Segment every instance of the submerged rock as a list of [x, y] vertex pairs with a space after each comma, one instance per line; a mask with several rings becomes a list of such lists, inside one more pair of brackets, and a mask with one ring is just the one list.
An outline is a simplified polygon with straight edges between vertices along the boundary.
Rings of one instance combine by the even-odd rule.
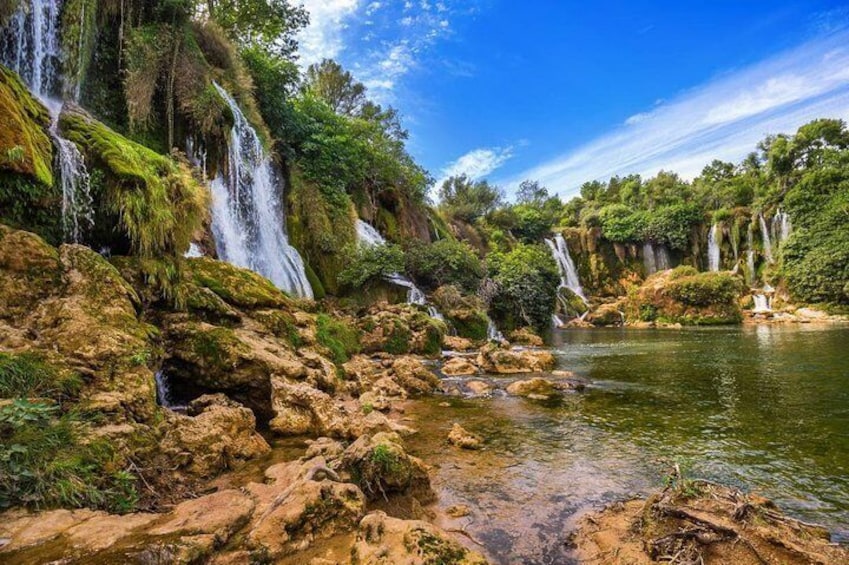
[[482, 449], [484, 441], [481, 437], [466, 430], [457, 423], [454, 423], [452, 428], [448, 435], [448, 442], [453, 445], [462, 449], [473, 450]]

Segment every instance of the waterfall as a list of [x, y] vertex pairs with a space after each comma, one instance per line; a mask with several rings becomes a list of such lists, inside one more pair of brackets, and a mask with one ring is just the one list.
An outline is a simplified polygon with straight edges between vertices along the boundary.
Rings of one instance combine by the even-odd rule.
[[753, 231], [751, 227], [747, 231], [747, 249], [746, 253], [747, 263], [747, 281], [749, 284], [753, 284], [756, 276], [755, 265], [755, 251], [753, 247]]
[[643, 259], [647, 277], [654, 274], [658, 271], [656, 260], [654, 247], [652, 243], [648, 241], [644, 243], [643, 250]]
[[488, 323], [487, 333], [487, 337], [488, 341], [502, 342], [506, 341], [504, 336], [500, 330], [497, 327], [494, 322], [491, 318], [487, 317]]
[[[439, 320], [445, 321], [444, 316], [432, 305], [427, 302], [427, 298], [424, 292], [420, 289], [409, 279], [398, 273], [394, 273], [385, 279], [391, 283], [408, 289], [407, 299], [407, 303], [426, 307], [430, 316]], [[387, 244], [385, 238], [371, 225], [363, 221], [358, 219], [355, 225], [358, 240], [361, 244], [372, 247]]]
[[159, 405], [173, 411], [185, 411], [186, 406], [177, 405], [174, 401], [168, 378], [164, 371], [160, 370], [155, 373], [156, 398]]
[[719, 224], [714, 223], [710, 231], [708, 243], [708, 254], [709, 270], [715, 272], [720, 271], [721, 255], [720, 242], [721, 234]]
[[253, 270], [269, 279], [279, 288], [302, 298], [313, 298], [312, 288], [307, 278], [303, 260], [295, 248], [290, 245], [285, 229], [285, 217], [280, 199], [281, 185], [256, 131], [250, 124], [233, 98], [218, 84], [214, 83], [215, 88], [231, 109], [235, 122], [230, 134], [228, 170], [226, 176], [220, 174], [211, 182], [212, 202], [212, 229], [219, 258], [235, 265]]
[[780, 245], [782, 243], [788, 238], [792, 229], [792, 226], [789, 215], [785, 212], [779, 209], [772, 220], [772, 228], [774, 240]]
[[765, 257], [769, 263], [774, 263], [774, 258], [772, 252], [772, 244], [770, 236], [770, 232], [768, 228], [765, 220], [762, 214], [758, 214], [759, 222], [761, 230], [764, 250]]
[[189, 249], [184, 255], [185, 258], [199, 258], [204, 257], [203, 250], [196, 243], [192, 242], [189, 247]]
[[668, 248], [664, 245], [660, 245], [655, 248], [655, 263], [657, 270], [662, 271], [667, 270], [671, 268], [671, 261], [669, 255]]
[[90, 192], [90, 179], [82, 154], [74, 143], [64, 138], [59, 131], [58, 122], [63, 103], [53, 96], [60, 91], [61, 79], [59, 68], [61, 53], [59, 46], [59, 26], [61, 14], [61, 0], [30, 0], [29, 7], [21, 6], [11, 19], [7, 28], [0, 33], [0, 60], [6, 66], [18, 73], [34, 95], [46, 106], [53, 118], [49, 131], [57, 150], [58, 171], [63, 195], [61, 214], [65, 240], [77, 243], [82, 241], [86, 232], [94, 223], [93, 204]]
[[588, 301], [584, 294], [576, 267], [570, 255], [566, 241], [561, 234], [557, 234], [553, 240], [546, 239], [545, 242], [549, 247], [560, 271], [561, 277], [561, 288], [567, 288], [579, 297], [586, 305]]
[[758, 313], [765, 313], [772, 312], [772, 310], [769, 297], [763, 294], [756, 294], [753, 296], [754, 300], [754, 308], [753, 312]]

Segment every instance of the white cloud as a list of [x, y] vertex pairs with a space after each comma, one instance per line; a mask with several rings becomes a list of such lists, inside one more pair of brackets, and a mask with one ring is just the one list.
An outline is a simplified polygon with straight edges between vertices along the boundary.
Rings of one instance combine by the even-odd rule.
[[344, 46], [342, 38], [342, 33], [347, 24], [347, 20], [356, 13], [361, 4], [360, 0], [303, 0], [302, 4], [310, 14], [310, 22], [307, 28], [301, 32], [299, 37], [300, 47], [300, 62], [305, 67], [326, 58], [337, 58]]
[[466, 175], [472, 179], [477, 180], [485, 177], [497, 170], [513, 156], [513, 147], [497, 148], [481, 148], [472, 150], [446, 166], [441, 172], [442, 177], [436, 184], [437, 189], [444, 181], [453, 176]]
[[688, 179], [697, 176], [705, 165], [715, 158], [737, 161], [754, 149], [758, 142], [768, 133], [792, 132], [806, 122], [819, 117], [849, 118], [849, 32], [840, 32], [816, 40], [746, 68], [724, 75], [651, 110], [628, 118], [623, 126], [558, 158], [525, 171], [505, 182], [512, 187], [527, 178], [536, 179], [565, 195], [573, 195], [584, 181], [604, 179], [616, 174], [639, 173], [643, 175], [655, 175], [660, 169], [675, 170]]

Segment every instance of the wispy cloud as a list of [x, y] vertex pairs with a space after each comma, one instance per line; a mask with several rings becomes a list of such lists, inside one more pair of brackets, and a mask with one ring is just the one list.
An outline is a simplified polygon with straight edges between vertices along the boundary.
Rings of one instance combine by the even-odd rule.
[[344, 47], [343, 32], [347, 25], [347, 20], [356, 13], [363, 3], [359, 0], [302, 0], [302, 4], [310, 14], [310, 25], [299, 35], [301, 63], [306, 66], [326, 58], [336, 58]]
[[447, 165], [441, 172], [441, 177], [434, 186], [438, 189], [444, 181], [453, 176], [466, 175], [474, 180], [484, 178], [497, 170], [513, 157], [513, 146], [509, 147], [479, 148], [469, 152]]
[[768, 133], [792, 132], [805, 122], [818, 117], [849, 117], [849, 33], [844, 30], [818, 39], [749, 67], [726, 74], [653, 109], [628, 118], [623, 126], [563, 156], [525, 171], [506, 182], [511, 188], [526, 178], [537, 179], [564, 195], [574, 194], [583, 182], [627, 173], [656, 174], [660, 169], [673, 170], [688, 178], [697, 176], [705, 164], [716, 158], [733, 161], [741, 159]]
[[455, 18], [474, 13], [477, 0], [413, 1], [395, 2], [360, 0], [303, 0], [303, 5], [310, 13], [310, 25], [301, 35], [301, 64], [305, 67], [324, 58], [335, 58], [346, 66], [370, 89], [372, 97], [382, 102], [394, 102], [395, 91], [404, 77], [421, 67], [421, 63], [438, 41], [453, 34], [452, 22]]

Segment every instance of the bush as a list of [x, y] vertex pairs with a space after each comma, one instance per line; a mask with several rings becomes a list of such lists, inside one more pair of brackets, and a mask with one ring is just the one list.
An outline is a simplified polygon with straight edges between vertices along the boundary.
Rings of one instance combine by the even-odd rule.
[[559, 270], [549, 251], [541, 245], [519, 245], [512, 251], [506, 254], [495, 253], [490, 256], [488, 266], [496, 289], [491, 300], [491, 309], [502, 331], [509, 331], [529, 325], [538, 331], [544, 332], [550, 327], [551, 317], [555, 310], [557, 293], [560, 282]]
[[672, 249], [683, 250], [687, 248], [692, 226], [703, 220], [703, 214], [696, 205], [682, 203], [664, 207], [649, 212], [647, 216], [643, 234], [643, 239], [666, 245]]
[[354, 328], [339, 320], [333, 318], [326, 314], [320, 314], [317, 318], [316, 338], [319, 343], [330, 351], [331, 357], [335, 363], [340, 364], [347, 362], [351, 357], [360, 352], [360, 339], [359, 332]]
[[634, 212], [631, 207], [621, 204], [614, 204], [605, 207], [600, 210], [598, 216], [603, 232], [604, 237], [610, 241], [621, 243], [634, 242], [642, 239], [646, 221], [644, 213]]
[[343, 256], [347, 257], [348, 266], [338, 274], [339, 283], [355, 289], [366, 287], [373, 283], [384, 280], [403, 271], [405, 264], [405, 255], [399, 246], [393, 244], [373, 245], [358, 244], [354, 246], [349, 246], [343, 251]]
[[406, 265], [408, 274], [422, 286], [430, 291], [444, 285], [454, 285], [469, 293], [476, 292], [484, 275], [484, 268], [480, 260], [472, 248], [466, 243], [451, 239], [443, 239], [430, 244], [426, 244], [417, 240], [411, 243], [406, 252]]

